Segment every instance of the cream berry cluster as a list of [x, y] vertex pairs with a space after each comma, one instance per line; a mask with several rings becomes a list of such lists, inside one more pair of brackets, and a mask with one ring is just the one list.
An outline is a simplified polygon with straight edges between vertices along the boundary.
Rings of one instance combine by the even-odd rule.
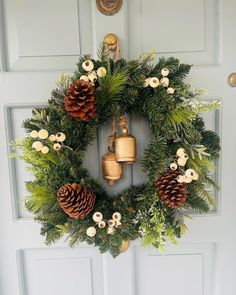
[[194, 180], [198, 180], [199, 176], [198, 173], [196, 173], [194, 169], [187, 169], [186, 172], [183, 168], [186, 164], [189, 158], [189, 157], [186, 152], [183, 148], [179, 148], [176, 153], [177, 160], [177, 164], [176, 162], [171, 163], [170, 165], [170, 169], [173, 170], [173, 171], [178, 169], [178, 165], [179, 166], [181, 167], [180, 172], [181, 170], [183, 174], [178, 176], [177, 181], [180, 183], [190, 183]]
[[95, 72], [94, 67], [94, 65], [92, 61], [90, 60], [86, 60], [82, 63], [82, 67], [87, 73], [88, 71], [87, 75], [82, 75], [80, 78], [80, 80], [85, 80], [83, 81], [89, 82], [89, 81], [93, 83], [97, 81], [98, 77], [102, 78], [102, 77], [106, 76], [107, 71], [106, 68], [102, 67], [99, 67]]
[[35, 150], [44, 154], [47, 154], [49, 151], [48, 141], [50, 142], [54, 142], [53, 147], [54, 150], [60, 150], [63, 142], [64, 142], [66, 138], [65, 134], [61, 132], [56, 132], [58, 133], [49, 135], [48, 131], [46, 129], [42, 129], [38, 131], [36, 130], [32, 130], [30, 134], [30, 137], [34, 139], [36, 139], [37, 140], [33, 142], [32, 147]]
[[[97, 226], [102, 229], [103, 227], [104, 229], [107, 225], [107, 234], [114, 234], [116, 229], [120, 227], [121, 225], [121, 214], [118, 212], [113, 213], [112, 217], [113, 218], [107, 221], [103, 220], [103, 214], [100, 212], [95, 212], [93, 215], [93, 219]], [[92, 237], [94, 237], [96, 234], [96, 229], [93, 225], [92, 227], [89, 227], [86, 232], [87, 236]]]
[[168, 77], [167, 77], [169, 74], [169, 69], [165, 67], [165, 68], [162, 69], [161, 72], [162, 77], [160, 81], [157, 77], [152, 77], [146, 78], [144, 83], [144, 87], [148, 87], [149, 86], [153, 88], [155, 88], [159, 86], [163, 86], [163, 87], [167, 88], [167, 93], [170, 94], [174, 94], [175, 90], [174, 88], [170, 87], [169, 86], [170, 81]]
[[65, 141], [66, 137], [66, 135], [65, 134], [61, 132], [57, 132], [56, 134], [51, 134], [49, 137], [49, 141], [54, 142], [53, 149], [57, 151], [61, 149], [62, 146], [64, 141]]

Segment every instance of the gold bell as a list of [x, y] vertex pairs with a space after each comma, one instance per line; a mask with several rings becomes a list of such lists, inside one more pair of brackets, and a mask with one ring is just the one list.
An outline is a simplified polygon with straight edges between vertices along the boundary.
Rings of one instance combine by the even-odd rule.
[[130, 240], [123, 240], [119, 250], [120, 250], [120, 253], [123, 253], [128, 250], [128, 249], [130, 245]]
[[130, 134], [128, 134], [128, 130], [127, 121], [125, 117], [126, 116], [122, 116], [121, 115], [119, 124], [121, 128], [122, 132], [122, 134], [118, 136], [115, 140], [115, 153], [117, 162], [123, 163], [130, 164], [134, 163], [136, 160], [136, 153], [137, 155], [136, 148], [136, 138]]
[[103, 178], [109, 182], [107, 183], [111, 186], [114, 185], [115, 182], [123, 177], [123, 168], [122, 164], [118, 163], [116, 160], [116, 158], [114, 150], [114, 145], [115, 137], [116, 136], [112, 135], [108, 137], [109, 144], [108, 145], [108, 151], [102, 158], [102, 166]]

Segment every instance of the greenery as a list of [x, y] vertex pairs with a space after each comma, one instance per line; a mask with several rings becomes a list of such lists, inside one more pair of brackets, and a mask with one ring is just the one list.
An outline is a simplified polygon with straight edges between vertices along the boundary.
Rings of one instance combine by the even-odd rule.
[[[26, 206], [29, 211], [34, 213], [36, 221], [42, 223], [41, 233], [45, 238], [48, 245], [65, 235], [69, 241], [69, 245], [73, 246], [83, 241], [99, 247], [101, 252], [109, 251], [114, 257], [120, 254], [119, 248], [123, 240], [134, 240], [142, 237], [144, 245], [153, 245], [162, 250], [168, 240], [174, 243], [186, 230], [184, 223], [184, 208], [203, 213], [208, 211], [213, 202], [213, 198], [209, 192], [212, 186], [217, 188], [214, 178], [214, 162], [219, 156], [220, 145], [218, 136], [215, 132], [206, 130], [200, 112], [211, 111], [220, 107], [218, 101], [208, 102], [200, 99], [201, 91], [193, 91], [185, 81], [191, 67], [172, 57], [167, 59], [161, 57], [157, 64], [152, 64], [154, 52], [146, 53], [137, 60], [127, 61], [123, 59], [113, 62], [109, 57], [103, 45], [99, 52], [100, 60], [95, 60], [88, 56], [81, 57], [74, 74], [71, 78], [63, 74], [57, 83], [57, 88], [52, 91], [52, 96], [46, 108], [34, 109], [32, 117], [23, 123], [24, 127], [29, 134], [33, 130], [46, 129], [50, 134], [59, 132], [63, 132], [66, 136], [65, 144], [60, 151], [55, 151], [52, 147], [53, 143], [47, 142], [50, 150], [46, 155], [31, 148], [34, 139], [29, 136], [20, 142], [14, 143], [14, 148], [23, 150], [19, 158], [30, 164], [30, 168], [36, 180], [27, 183], [27, 188], [30, 194], [26, 201]], [[142, 162], [142, 166], [148, 177], [147, 183], [129, 187], [115, 196], [110, 196], [96, 179], [92, 178], [82, 164], [88, 146], [94, 139], [98, 130], [115, 113], [116, 117], [125, 114], [138, 113], [150, 122], [151, 136], [149, 145], [145, 152]], [[176, 153], [177, 149], [182, 147], [185, 149], [189, 156], [186, 168], [193, 168], [199, 175], [199, 180], [188, 184], [188, 196], [183, 208], [171, 209], [161, 202], [155, 189], [154, 182], [162, 173], [168, 170], [171, 160]], [[82, 67], [82, 63], [88, 59], [92, 60], [95, 69], [102, 67], [107, 68], [107, 74], [95, 83], [97, 112], [95, 117], [86, 122], [76, 121], [68, 115], [64, 108], [64, 101], [69, 84], [87, 73]], [[56, 195], [59, 188], [65, 183], [82, 183], [93, 190], [96, 195], [96, 202], [93, 212], [84, 219], [72, 219], [60, 208]], [[107, 227], [102, 229], [96, 227], [97, 233], [93, 238], [86, 235], [87, 228], [95, 225], [91, 215], [97, 211], [102, 212], [105, 220], [109, 220], [114, 212], [120, 212], [122, 216], [122, 226], [116, 230], [113, 235], [107, 233]], [[170, 86], [176, 90], [173, 95], [168, 94], [164, 86], [153, 87], [144, 87], [145, 78], [154, 77], [162, 78], [161, 71], [165, 66], [169, 69]]]

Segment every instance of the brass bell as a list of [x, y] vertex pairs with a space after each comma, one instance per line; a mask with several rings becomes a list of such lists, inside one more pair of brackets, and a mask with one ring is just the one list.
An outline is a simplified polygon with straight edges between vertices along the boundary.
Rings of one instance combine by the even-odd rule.
[[114, 150], [114, 145], [115, 137], [116, 136], [112, 135], [108, 137], [109, 144], [108, 145], [108, 151], [102, 158], [102, 166], [103, 178], [109, 182], [107, 183], [111, 186], [114, 185], [115, 182], [123, 177], [123, 168], [122, 164], [118, 163], [116, 160], [116, 158]]
[[128, 130], [127, 121], [125, 117], [126, 116], [122, 116], [121, 115], [119, 124], [121, 128], [122, 132], [122, 134], [118, 136], [115, 140], [115, 153], [117, 162], [122, 163], [131, 164], [135, 162], [136, 160], [136, 153], [137, 155], [136, 146], [136, 138], [130, 134], [128, 134]]
[[127, 251], [130, 245], [130, 240], [123, 240], [122, 242], [119, 251], [120, 249], [120, 253], [123, 253]]

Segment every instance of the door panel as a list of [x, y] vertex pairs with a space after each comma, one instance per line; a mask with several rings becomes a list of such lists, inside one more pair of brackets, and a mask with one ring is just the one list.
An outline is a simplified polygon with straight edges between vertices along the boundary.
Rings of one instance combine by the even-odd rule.
[[[60, 295], [67, 294], [79, 294], [82, 290], [82, 293], [88, 295], [104, 293], [103, 286], [103, 274], [102, 257], [96, 249], [82, 248], [75, 250], [61, 248], [59, 249], [28, 249], [22, 250], [17, 252], [18, 264], [18, 270], [23, 294], [32, 294], [39, 295], [43, 294], [47, 295], [56, 294]], [[37, 276], [34, 275], [36, 271]]]
[[[27, 197], [27, 193], [26, 189], [24, 185], [25, 179], [28, 181], [32, 178], [30, 174], [27, 170], [27, 165], [22, 161], [14, 159], [9, 159], [9, 169], [10, 175], [9, 173], [11, 184], [11, 188], [13, 215], [15, 219], [21, 218], [25, 218], [31, 216], [29, 212], [25, 209], [24, 202], [25, 198]], [[5, 123], [7, 135], [7, 140], [9, 148], [8, 149], [9, 154], [14, 151], [11, 150], [10, 142], [14, 140], [15, 138], [19, 139], [25, 137], [26, 133], [22, 127], [22, 122], [26, 117], [31, 115], [32, 108], [24, 106], [23, 105], [19, 106], [15, 105], [16, 106], [9, 106], [5, 108]]]
[[137, 55], [144, 51], [149, 51], [151, 47], [157, 49], [158, 56], [168, 56], [173, 55], [185, 62], [196, 65], [204, 65], [217, 64], [219, 57], [219, 6], [217, 0], [202, 0], [198, 1], [190, 0], [166, 1], [147, 0], [132, 1], [127, 1], [129, 6], [129, 35], [135, 38], [130, 38], [129, 50], [130, 56]]
[[19, 1], [11, 0], [2, 2], [5, 8], [4, 19], [6, 47], [7, 54], [6, 58], [7, 62], [6, 66], [8, 71], [50, 70], [71, 69], [76, 62], [80, 53], [80, 37], [79, 33], [80, 27], [78, 21], [78, 2], [75, 0], [71, 0], [69, 6], [66, 1], [60, 0], [41, 1], [41, 2], [27, 0]]
[[[125, 294], [129, 295], [170, 294], [223, 295], [236, 295], [235, 272], [236, 274], [235, 229], [236, 225], [235, 172], [236, 160], [234, 155], [236, 148], [236, 136], [233, 131], [236, 105], [235, 98], [235, 89], [228, 86], [226, 81], [229, 73], [236, 71], [234, 29], [236, 25], [236, 2], [232, 0], [178, 0], [174, 1], [148, 0], [124, 0], [122, 8], [119, 13], [113, 16], [105, 16], [98, 11], [95, 0], [41, 0], [0, 0], [0, 55], [0, 124], [2, 132], [0, 134], [0, 181], [1, 185], [0, 228], [0, 295], [74, 294], [112, 295]], [[109, 254], [100, 255], [97, 249], [84, 245], [71, 249], [64, 244], [64, 239], [51, 248], [45, 248], [38, 224], [34, 223], [30, 214], [25, 211], [23, 199], [27, 195], [24, 183], [30, 176], [25, 169], [24, 164], [12, 159], [8, 159], [10, 140], [24, 136], [24, 132], [20, 125], [22, 120], [29, 117], [32, 107], [45, 104], [61, 71], [71, 74], [80, 54], [89, 53], [96, 55], [96, 51], [104, 36], [111, 32], [117, 34], [121, 43], [122, 57], [135, 58], [144, 51], [154, 48], [158, 51], [157, 56], [174, 56], [194, 66], [188, 79], [196, 87], [201, 87], [208, 90], [206, 97], [210, 99], [221, 99], [223, 106], [222, 111], [204, 115], [207, 126], [220, 134], [222, 141], [222, 156], [219, 162], [217, 175], [221, 188], [220, 193], [214, 192], [216, 203], [209, 214], [193, 216], [194, 220], [186, 220], [189, 231], [176, 247], [168, 245], [164, 256], [153, 248], [144, 249], [137, 240], [128, 251], [114, 260]], [[146, 180], [141, 168], [142, 154], [149, 141], [149, 124], [142, 118], [130, 116], [129, 121], [130, 131], [137, 137], [138, 151], [138, 162], [132, 167], [127, 167], [125, 173], [126, 177], [113, 188], [108, 188], [101, 176], [101, 156], [107, 151], [107, 137], [112, 129], [110, 121], [99, 131], [95, 140], [88, 148], [84, 163], [92, 175], [100, 180], [112, 194], [131, 184], [136, 184]]]
[[191, 289], [191, 294], [197, 295], [202, 294], [212, 294], [213, 289], [212, 289], [215, 284], [215, 274], [214, 270], [215, 266], [214, 262], [216, 258], [217, 252], [216, 246], [213, 242], [208, 244], [183, 244], [174, 249], [173, 248], [167, 249], [166, 255], [162, 255], [154, 249], [144, 250], [140, 251], [140, 248], [134, 246], [134, 260], [136, 272], [136, 290], [135, 294], [151, 294], [157, 288], [162, 291], [163, 295], [175, 294], [180, 295], [188, 295]]

